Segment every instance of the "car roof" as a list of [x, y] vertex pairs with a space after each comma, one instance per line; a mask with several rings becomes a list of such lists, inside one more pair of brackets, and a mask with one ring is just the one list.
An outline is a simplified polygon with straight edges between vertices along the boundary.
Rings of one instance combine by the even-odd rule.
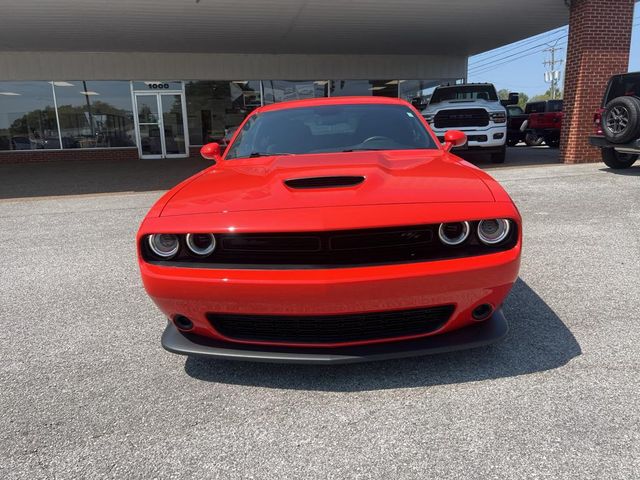
[[407, 102], [400, 99], [388, 97], [352, 96], [343, 96], [339, 97], [326, 97], [298, 100], [285, 101], [259, 107], [253, 112], [263, 112], [289, 109], [294, 108], [335, 105], [355, 105], [364, 104], [393, 105], [412, 106]]

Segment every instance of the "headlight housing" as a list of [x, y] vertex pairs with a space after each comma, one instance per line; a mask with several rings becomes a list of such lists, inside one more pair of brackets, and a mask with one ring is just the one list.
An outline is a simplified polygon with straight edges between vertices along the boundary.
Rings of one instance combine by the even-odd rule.
[[491, 112], [490, 115], [491, 120], [495, 123], [505, 123], [506, 121], [506, 112]]
[[506, 219], [489, 219], [487, 220], [483, 220], [479, 222], [477, 230], [478, 237], [483, 244], [487, 245], [496, 245], [504, 241], [509, 235], [511, 227], [510, 221]]
[[440, 224], [438, 231], [438, 236], [442, 243], [451, 246], [461, 245], [469, 236], [471, 230], [469, 222], [463, 221], [464, 222], [444, 223]]
[[433, 114], [426, 114], [422, 116], [425, 118], [426, 122], [430, 124], [433, 123], [435, 115]]
[[216, 249], [216, 240], [214, 235], [209, 233], [198, 233], [194, 234], [190, 233], [186, 235], [186, 244], [189, 251], [198, 256], [208, 256]]
[[178, 253], [180, 246], [179, 237], [174, 234], [153, 234], [148, 236], [148, 243], [149, 247], [154, 254], [162, 258], [167, 259], [174, 257]]

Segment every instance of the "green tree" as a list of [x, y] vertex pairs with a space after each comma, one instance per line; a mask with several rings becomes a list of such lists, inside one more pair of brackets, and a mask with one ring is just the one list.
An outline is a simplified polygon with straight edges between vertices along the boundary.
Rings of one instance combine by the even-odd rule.
[[[552, 89], [548, 89], [545, 93], [533, 96], [530, 101], [545, 101], [550, 100], [552, 99], [551, 90]], [[563, 92], [561, 91], [556, 94], [556, 99], [562, 99], [563, 97]]]
[[527, 94], [523, 92], [520, 92], [519, 95], [519, 99], [518, 106], [519, 106], [524, 110], [526, 105], [529, 101], [529, 98]]

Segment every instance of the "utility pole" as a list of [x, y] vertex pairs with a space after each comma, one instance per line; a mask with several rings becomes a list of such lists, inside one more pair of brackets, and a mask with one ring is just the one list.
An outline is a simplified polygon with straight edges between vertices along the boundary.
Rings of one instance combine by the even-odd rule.
[[561, 69], [556, 69], [556, 65], [560, 66], [563, 62], [563, 59], [556, 60], [556, 51], [562, 50], [562, 48], [556, 46], [558, 42], [543, 51], [550, 52], [550, 60], [545, 60], [543, 64], [547, 69], [544, 74], [545, 82], [550, 84], [551, 98], [556, 99], [559, 93], [559, 87], [558, 87], [561, 75]]

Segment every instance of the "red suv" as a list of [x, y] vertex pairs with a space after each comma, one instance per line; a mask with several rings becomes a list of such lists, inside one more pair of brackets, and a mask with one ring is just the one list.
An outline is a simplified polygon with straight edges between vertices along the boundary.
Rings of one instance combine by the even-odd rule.
[[530, 114], [528, 120], [528, 133], [531, 137], [538, 138], [542, 138], [547, 145], [552, 148], [558, 148], [560, 141], [560, 134], [562, 125], [563, 111], [563, 100], [547, 100], [549, 101], [533, 102], [527, 105], [527, 109]]

